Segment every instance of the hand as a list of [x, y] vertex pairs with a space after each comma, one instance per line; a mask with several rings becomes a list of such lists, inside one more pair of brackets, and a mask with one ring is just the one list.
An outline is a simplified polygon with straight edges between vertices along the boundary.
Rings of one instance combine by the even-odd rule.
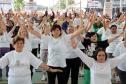
[[16, 13], [13, 18], [15, 24], [19, 23], [18, 22], [18, 18], [19, 18]]
[[63, 72], [63, 71], [59, 69], [55, 69], [49, 68], [49, 70], [47, 71], [52, 72]]
[[5, 21], [0, 21], [0, 26], [4, 33], [5, 31], [6, 33], [6, 26], [4, 22]]

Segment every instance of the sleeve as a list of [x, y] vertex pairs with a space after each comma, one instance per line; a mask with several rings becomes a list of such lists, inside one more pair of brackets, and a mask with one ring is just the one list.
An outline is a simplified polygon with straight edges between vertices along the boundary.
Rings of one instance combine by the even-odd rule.
[[11, 33], [9, 33], [5, 32], [4, 35], [7, 41], [10, 43], [12, 42], [12, 40], [11, 35], [12, 37]]
[[89, 57], [78, 48], [77, 47], [76, 52], [77, 54], [80, 59], [89, 67], [91, 67], [93, 64], [94, 59], [90, 57]]
[[97, 34], [101, 35], [102, 33], [103, 35], [103, 27], [101, 28], [97, 31]]
[[66, 34], [68, 35], [64, 34], [63, 35], [63, 36], [67, 42], [68, 41], [71, 39], [72, 39], [71, 34]]
[[41, 60], [36, 57], [31, 53], [29, 53], [30, 60], [30, 64], [36, 69], [38, 69], [41, 64], [42, 63], [43, 63]]
[[124, 53], [114, 58], [110, 59], [110, 62], [111, 68], [115, 68], [118, 64], [126, 60], [122, 60], [126, 58], [126, 53]]
[[121, 54], [120, 51], [120, 46], [121, 48], [120, 42], [116, 47], [112, 55], [113, 56], [115, 57], [120, 55]]
[[2, 69], [6, 67], [9, 63], [8, 55], [9, 56], [7, 53], [1, 58], [0, 59], [0, 68]]

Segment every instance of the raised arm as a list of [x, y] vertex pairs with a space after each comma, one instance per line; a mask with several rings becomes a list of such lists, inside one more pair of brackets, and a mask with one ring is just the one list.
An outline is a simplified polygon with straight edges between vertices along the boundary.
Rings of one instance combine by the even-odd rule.
[[118, 64], [124, 61], [125, 61], [126, 55], [126, 53], [124, 53], [114, 58], [110, 59], [110, 62], [111, 68], [115, 68]]
[[32, 34], [38, 37], [39, 38], [41, 38], [41, 34], [33, 29], [33, 27], [32, 23], [28, 22], [28, 31]]
[[96, 13], [94, 12], [91, 17], [88, 21], [89, 21], [86, 27], [85, 31], [88, 32], [91, 28], [94, 22], [96, 17]]
[[11, 31], [8, 33], [13, 34], [14, 31], [17, 25], [18, 22], [19, 24], [19, 18], [16, 13], [13, 18], [14, 24], [13, 29], [12, 27]]
[[76, 52], [79, 58], [90, 68], [93, 64], [94, 59], [90, 57], [89, 57], [78, 48], [76, 48], [75, 52]]
[[121, 33], [120, 34], [115, 36], [115, 37], [108, 39], [108, 43], [110, 43], [114, 41], [116, 39], [123, 35], [123, 32]]
[[81, 23], [78, 30], [71, 34], [71, 38], [73, 38], [77, 36], [82, 33], [85, 29], [85, 27], [83, 25], [82, 13], [82, 11], [80, 15], [81, 21]]

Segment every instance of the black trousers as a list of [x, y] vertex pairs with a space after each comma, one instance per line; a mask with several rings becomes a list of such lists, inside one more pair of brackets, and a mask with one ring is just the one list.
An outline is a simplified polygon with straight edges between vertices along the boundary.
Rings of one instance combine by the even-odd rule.
[[126, 84], [126, 72], [125, 71], [121, 71], [120, 69], [117, 70], [120, 80], [121, 83], [119, 84]]
[[[33, 49], [32, 50], [32, 54], [34, 54], [37, 58], [37, 48]], [[31, 75], [31, 80], [33, 76], [33, 67], [34, 66], [30, 65]]]
[[55, 81], [57, 76], [58, 84], [65, 84], [64, 77], [65, 79], [64, 68], [56, 67], [49, 66], [54, 69], [60, 69], [64, 71], [62, 72], [57, 72], [53, 73], [51, 72], [47, 72], [48, 76], [48, 84], [56, 84]]
[[71, 84], [78, 84], [78, 79], [79, 69], [81, 62], [80, 58], [76, 57], [78, 58], [68, 59], [66, 59], [67, 67], [65, 69], [65, 84], [67, 84], [69, 79], [70, 71], [71, 73]]

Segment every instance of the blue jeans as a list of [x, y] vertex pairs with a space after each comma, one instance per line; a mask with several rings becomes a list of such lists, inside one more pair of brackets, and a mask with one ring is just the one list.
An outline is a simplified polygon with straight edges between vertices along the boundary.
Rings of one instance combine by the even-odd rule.
[[[0, 59], [3, 55], [4, 57], [4, 54], [10, 51], [10, 48], [0, 48]], [[6, 75], [8, 78], [8, 74], [9, 68], [7, 65], [6, 70]], [[0, 69], [0, 77], [2, 77], [2, 69]]]

